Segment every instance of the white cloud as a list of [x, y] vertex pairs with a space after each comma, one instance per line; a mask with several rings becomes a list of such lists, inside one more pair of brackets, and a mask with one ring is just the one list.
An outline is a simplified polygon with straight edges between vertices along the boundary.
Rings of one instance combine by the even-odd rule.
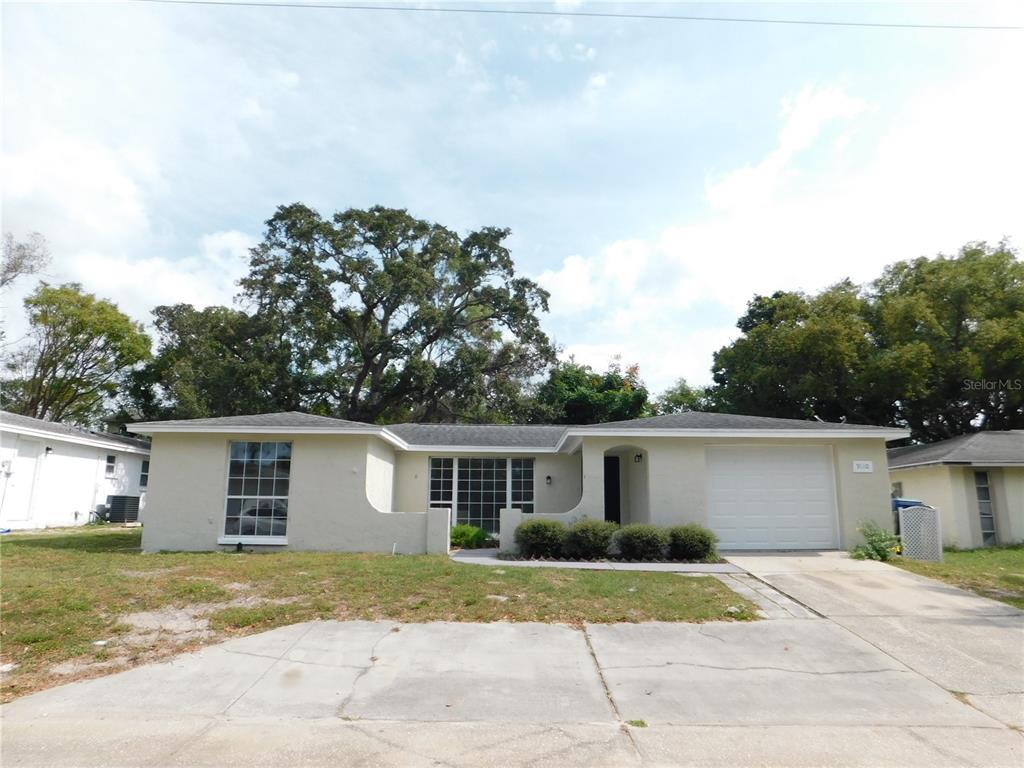
[[572, 50], [571, 55], [574, 60], [583, 62], [595, 60], [597, 53], [595, 48], [586, 45], [582, 43], [575, 43]]
[[[616, 354], [626, 363], [637, 362], [650, 387], [660, 391], [680, 375], [700, 384], [710, 381], [711, 354], [738, 333], [719, 318], [739, 316], [752, 295], [781, 289], [815, 291], [848, 276], [860, 283], [876, 277], [887, 263], [920, 255], [954, 251], [969, 240], [1011, 236], [1019, 246], [1024, 238], [1024, 197], [1017, 181], [1024, 175], [1024, 111], [1021, 100], [1011, 97], [1015, 74], [998, 65], [981, 74], [921, 91], [898, 110], [883, 113], [841, 87], [806, 87], [784, 102], [776, 146], [758, 161], [742, 166], [706, 184], [707, 212], [642, 239], [612, 243], [593, 256], [573, 255], [558, 269], [545, 271], [538, 280], [552, 292], [552, 312], [585, 329], [585, 344], [569, 339], [565, 351], [601, 369]], [[701, 320], [708, 312], [719, 320]], [[825, 140], [834, 129], [839, 137]]]

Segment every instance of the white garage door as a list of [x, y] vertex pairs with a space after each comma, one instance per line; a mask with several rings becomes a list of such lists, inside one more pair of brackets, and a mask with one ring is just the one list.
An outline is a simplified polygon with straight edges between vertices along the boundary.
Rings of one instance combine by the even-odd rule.
[[785, 447], [709, 446], [707, 450], [709, 523], [720, 539], [721, 549], [825, 549], [838, 547], [834, 477], [831, 450], [822, 446]]

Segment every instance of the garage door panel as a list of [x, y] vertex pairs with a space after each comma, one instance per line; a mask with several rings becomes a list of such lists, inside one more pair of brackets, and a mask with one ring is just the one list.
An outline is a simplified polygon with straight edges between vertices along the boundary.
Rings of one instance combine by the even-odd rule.
[[707, 450], [709, 524], [719, 537], [722, 549], [820, 549], [837, 547], [836, 506], [831, 452], [827, 446], [710, 446]]

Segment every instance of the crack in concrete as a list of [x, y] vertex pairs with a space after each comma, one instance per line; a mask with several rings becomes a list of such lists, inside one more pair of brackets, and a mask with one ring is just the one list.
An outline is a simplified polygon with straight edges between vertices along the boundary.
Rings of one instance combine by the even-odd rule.
[[348, 694], [341, 703], [336, 710], [336, 717], [341, 718], [344, 716], [344, 711], [354, 697], [358, 684], [376, 664], [378, 660], [377, 651], [378, 646], [390, 635], [394, 633], [399, 624], [392, 624], [383, 635], [376, 640], [371, 647], [369, 657], [370, 664], [368, 666], [359, 668], [361, 671], [356, 676], [351, 684], [351, 688]]
[[581, 628], [587, 648], [610, 706], [622, 732], [626, 735], [636, 756], [642, 759], [642, 755], [632, 733], [623, 718], [607, 681], [600, 663], [598, 659], [586, 623]]
[[[223, 709], [220, 714], [226, 715], [231, 708], [260, 682], [264, 679], [271, 669], [289, 652], [312, 630], [313, 625], [311, 622], [304, 632], [297, 638], [270, 664], [266, 668], [261, 675], [248, 686]], [[273, 659], [274, 657], [268, 655], [267, 659]]]
[[236, 655], [242, 655], [259, 658], [273, 659], [276, 661], [282, 661], [290, 663], [329, 668], [354, 669], [366, 669], [365, 666], [350, 664], [333, 664], [303, 660], [290, 659], [283, 656], [274, 656], [266, 654], [261, 654], [244, 651], [228, 650], [224, 652]]

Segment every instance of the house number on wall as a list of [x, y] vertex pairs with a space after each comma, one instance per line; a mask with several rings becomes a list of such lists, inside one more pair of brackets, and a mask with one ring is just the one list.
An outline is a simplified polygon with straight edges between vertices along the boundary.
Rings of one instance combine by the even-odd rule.
[[858, 473], [873, 473], [873, 462], [865, 460], [855, 460], [853, 463], [853, 472]]

